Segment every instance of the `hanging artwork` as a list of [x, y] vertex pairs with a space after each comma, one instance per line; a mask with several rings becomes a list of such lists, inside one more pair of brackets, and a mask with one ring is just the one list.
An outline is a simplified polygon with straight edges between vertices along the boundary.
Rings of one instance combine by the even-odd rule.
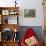
[[34, 9], [24, 9], [24, 17], [35, 17], [36, 15], [36, 10]]

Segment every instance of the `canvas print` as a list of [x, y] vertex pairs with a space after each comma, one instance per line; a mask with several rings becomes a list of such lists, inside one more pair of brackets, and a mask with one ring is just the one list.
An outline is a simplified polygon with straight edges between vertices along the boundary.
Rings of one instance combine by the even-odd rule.
[[35, 17], [36, 15], [36, 10], [34, 9], [24, 9], [24, 17]]

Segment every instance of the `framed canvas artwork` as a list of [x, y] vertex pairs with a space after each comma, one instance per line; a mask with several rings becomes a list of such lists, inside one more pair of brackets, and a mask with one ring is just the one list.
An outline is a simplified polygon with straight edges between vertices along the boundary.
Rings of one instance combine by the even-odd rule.
[[2, 15], [9, 15], [9, 10], [2, 10]]
[[28, 18], [32, 17], [35, 17], [36, 15], [36, 10], [34, 9], [24, 9], [24, 17], [30, 17]]

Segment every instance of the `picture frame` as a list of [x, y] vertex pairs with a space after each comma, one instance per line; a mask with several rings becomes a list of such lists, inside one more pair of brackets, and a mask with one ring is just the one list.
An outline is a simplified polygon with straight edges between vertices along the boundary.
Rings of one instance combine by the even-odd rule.
[[2, 10], [2, 15], [9, 15], [9, 10]]
[[36, 15], [36, 10], [34, 9], [24, 9], [24, 17], [27, 18], [31, 18], [29, 17], [33, 18], [32, 17], [34, 18]]
[[18, 12], [15, 10], [10, 10], [9, 13], [11, 15], [16, 15]]

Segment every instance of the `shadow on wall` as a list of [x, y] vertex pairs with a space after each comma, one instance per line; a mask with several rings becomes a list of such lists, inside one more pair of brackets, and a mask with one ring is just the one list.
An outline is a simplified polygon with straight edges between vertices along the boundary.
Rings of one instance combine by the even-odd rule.
[[20, 29], [19, 35], [20, 43], [22, 39], [24, 35], [24, 34], [28, 28], [31, 28], [35, 31], [40, 42], [43, 43], [43, 31], [41, 26], [21, 26]]

